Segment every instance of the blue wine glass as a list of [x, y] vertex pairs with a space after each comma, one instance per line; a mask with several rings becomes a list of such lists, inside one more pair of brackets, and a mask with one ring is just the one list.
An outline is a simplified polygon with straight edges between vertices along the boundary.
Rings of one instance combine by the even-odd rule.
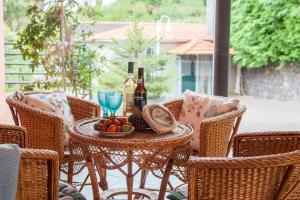
[[111, 114], [111, 115], [115, 116], [116, 111], [120, 108], [121, 104], [122, 104], [123, 94], [119, 92], [114, 92], [112, 93], [106, 93], [106, 96], [105, 96], [107, 108], [108, 108]]
[[114, 93], [111, 91], [98, 91], [98, 101], [101, 107], [102, 107], [103, 113], [103, 117], [108, 117], [108, 109], [106, 101], [106, 94]]

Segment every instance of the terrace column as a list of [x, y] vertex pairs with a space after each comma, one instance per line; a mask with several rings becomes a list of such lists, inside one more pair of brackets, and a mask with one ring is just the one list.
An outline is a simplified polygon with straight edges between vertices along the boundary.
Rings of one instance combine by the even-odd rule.
[[4, 107], [3, 105], [5, 105], [5, 93], [4, 95], [5, 89], [4, 91], [5, 85], [5, 71], [4, 54], [4, 30], [3, 13], [3, 0], [0, 0], [0, 115], [3, 111]]
[[230, 27], [230, 20], [231, 0], [216, 0], [215, 23], [215, 36], [214, 45], [213, 68], [213, 94], [220, 96], [228, 96], [228, 81], [229, 59], [229, 49]]
[[3, 26], [4, 28], [3, 19], [3, 0], [0, 0], [0, 110], [2, 106], [3, 107], [4, 100], [5, 98], [4, 94], [5, 74], [4, 57], [4, 39]]

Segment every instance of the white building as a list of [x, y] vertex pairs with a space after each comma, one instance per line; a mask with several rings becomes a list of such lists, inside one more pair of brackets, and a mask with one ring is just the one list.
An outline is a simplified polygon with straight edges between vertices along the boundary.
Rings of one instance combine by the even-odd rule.
[[[159, 45], [150, 49], [156, 53], [159, 51], [165, 51], [177, 54], [177, 59], [176, 63], [171, 64], [171, 67], [175, 67], [177, 69], [178, 79], [178, 83], [172, 92], [176, 96], [180, 95], [187, 89], [201, 93], [210, 94], [212, 93], [212, 77], [213, 69], [212, 71], [213, 38], [209, 35], [205, 24], [193, 23], [168, 23], [160, 25], [156, 23], [139, 23], [138, 26], [142, 27], [144, 38], [153, 38], [157, 37], [161, 38]], [[91, 39], [103, 44], [105, 55], [109, 57], [114, 57], [109, 47], [110, 42], [114, 39], [119, 40], [126, 40], [128, 31], [132, 29], [134, 23], [128, 22], [104, 22], [102, 23], [97, 23], [93, 25], [87, 23], [80, 26], [80, 29], [89, 30], [94, 33]], [[234, 74], [231, 70], [230, 85], [230, 90], [233, 91], [234, 83]], [[235, 69], [232, 66], [231, 69]]]

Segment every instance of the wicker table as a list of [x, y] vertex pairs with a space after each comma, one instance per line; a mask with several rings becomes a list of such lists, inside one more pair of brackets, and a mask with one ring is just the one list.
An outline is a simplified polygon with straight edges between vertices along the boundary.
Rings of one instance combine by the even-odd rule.
[[[87, 119], [75, 122], [70, 129], [71, 143], [76, 142], [80, 146], [72, 152], [74, 153], [83, 156], [86, 160], [92, 184], [94, 199], [100, 199], [98, 183], [96, 175], [95, 168], [100, 172], [101, 167], [110, 170], [117, 169], [126, 176], [127, 182], [127, 191], [122, 191], [118, 190], [115, 194], [104, 192], [102, 198], [110, 198], [116, 195], [127, 193], [128, 199], [132, 199], [134, 194], [137, 195], [141, 195], [147, 198], [152, 198], [151, 194], [144, 194], [145, 190], [133, 190], [133, 180], [135, 175], [142, 170], [165, 169], [161, 185], [158, 199], [163, 199], [166, 191], [167, 184], [173, 164], [182, 164], [187, 162], [191, 151], [190, 144], [193, 132], [190, 126], [182, 123], [178, 123], [176, 129], [169, 133], [159, 134], [152, 132], [136, 132], [132, 135], [124, 138], [113, 139], [100, 136], [98, 132], [93, 129], [93, 125], [97, 122], [97, 118]], [[133, 168], [133, 163], [137, 164], [138, 168], [134, 173]], [[103, 173], [99, 173], [100, 179], [105, 180]], [[127, 171], [121, 168], [127, 164]]]

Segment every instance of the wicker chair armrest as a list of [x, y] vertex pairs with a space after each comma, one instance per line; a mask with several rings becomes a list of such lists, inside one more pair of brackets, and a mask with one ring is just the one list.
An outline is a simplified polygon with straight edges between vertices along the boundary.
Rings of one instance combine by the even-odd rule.
[[26, 148], [28, 145], [28, 137], [27, 132], [25, 128], [12, 125], [8, 125], [0, 124], [0, 144], [3, 143], [7, 143], [18, 144], [20, 148]]
[[183, 99], [176, 99], [174, 100], [168, 101], [163, 104], [165, 107], [169, 109], [169, 110], [173, 115], [178, 122], [180, 114], [180, 113], [182, 109], [183, 101]]
[[[23, 149], [21, 149], [21, 158], [19, 171], [19, 175], [17, 196], [17, 200], [26, 199], [31, 199], [35, 200], [42, 199], [58, 200], [58, 191], [59, 169], [59, 157], [57, 152], [49, 150]], [[46, 193], [49, 196], [46, 199]]]
[[242, 105], [240, 106], [236, 109], [229, 112], [225, 113], [224, 114], [209, 118], [203, 119], [201, 122], [201, 124], [206, 124], [222, 122], [223, 120], [227, 120], [229, 118], [236, 118], [241, 116], [245, 113], [246, 109], [246, 107]]
[[[300, 168], [300, 150], [296, 150], [296, 151], [281, 154], [265, 155], [261, 156], [243, 157], [227, 158], [229, 157], [200, 157], [194, 156], [190, 158], [187, 164], [188, 168], [199, 168], [197, 169], [210, 168], [214, 169], [219, 168], [232, 168], [230, 169], [239, 168], [255, 168], [258, 166], [268, 165], [271, 164], [274, 166], [283, 166], [291, 164], [292, 165], [297, 164]], [[238, 166], [236, 165], [238, 162]], [[284, 160], [284, 162], [281, 161]]]
[[268, 155], [273, 154], [284, 153], [300, 149], [300, 131], [269, 131], [265, 132], [261, 132], [243, 133], [239, 134], [234, 137], [233, 156], [237, 157], [242, 156], [251, 156]]
[[70, 96], [68, 96], [68, 100], [71, 108], [72, 113], [74, 117], [75, 121], [87, 118], [98, 117], [100, 116], [100, 106], [92, 102], [82, 99]]

